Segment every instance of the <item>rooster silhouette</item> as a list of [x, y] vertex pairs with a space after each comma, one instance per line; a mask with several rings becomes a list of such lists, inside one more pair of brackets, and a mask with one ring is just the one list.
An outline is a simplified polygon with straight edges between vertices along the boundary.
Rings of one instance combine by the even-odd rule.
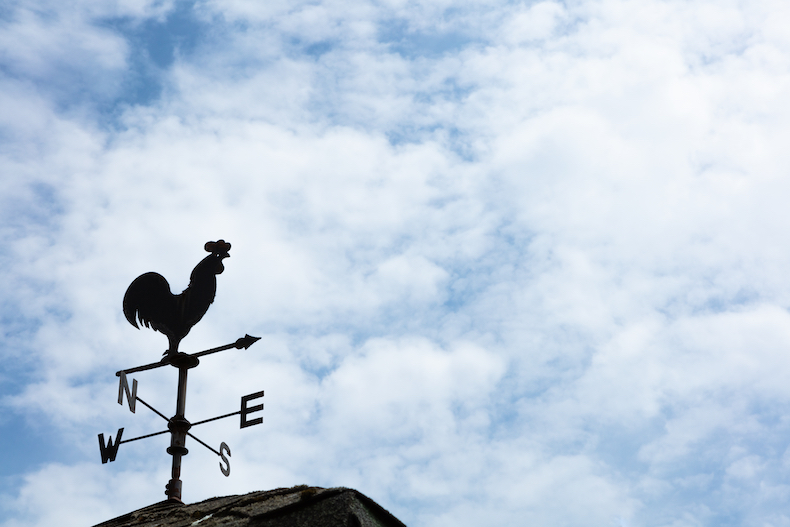
[[163, 354], [169, 357], [175, 356], [178, 352], [179, 343], [202, 318], [214, 300], [216, 293], [216, 276], [224, 271], [223, 259], [229, 257], [230, 244], [221, 239], [215, 242], [206, 242], [205, 251], [212, 253], [196, 265], [191, 274], [189, 286], [180, 294], [175, 295], [171, 292], [169, 284], [163, 276], [154, 272], [145, 273], [136, 278], [127, 289], [123, 301], [123, 312], [128, 322], [140, 330], [137, 320], [146, 326], [162, 333], [168, 337], [169, 349]]

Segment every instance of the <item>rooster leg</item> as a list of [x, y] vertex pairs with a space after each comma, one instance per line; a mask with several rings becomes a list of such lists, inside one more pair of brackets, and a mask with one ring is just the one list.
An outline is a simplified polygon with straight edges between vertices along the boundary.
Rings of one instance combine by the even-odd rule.
[[163, 355], [168, 357], [175, 356], [178, 352], [178, 347], [181, 339], [176, 339], [168, 335], [169, 349], [164, 352]]

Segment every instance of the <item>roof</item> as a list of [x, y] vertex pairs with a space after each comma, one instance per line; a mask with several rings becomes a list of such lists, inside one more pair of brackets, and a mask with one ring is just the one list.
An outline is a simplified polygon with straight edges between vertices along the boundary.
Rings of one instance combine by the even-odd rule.
[[198, 503], [185, 505], [177, 502], [163, 501], [99, 524], [94, 527], [185, 527], [189, 526], [212, 527], [405, 527], [405, 525], [383, 508], [368, 497], [355, 490], [341, 487], [328, 489], [301, 485], [296, 487], [254, 492], [247, 494], [212, 498]]

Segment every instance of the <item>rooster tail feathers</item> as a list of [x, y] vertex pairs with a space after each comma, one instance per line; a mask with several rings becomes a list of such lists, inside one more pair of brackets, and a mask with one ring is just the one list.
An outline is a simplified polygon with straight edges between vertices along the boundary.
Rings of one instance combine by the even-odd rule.
[[135, 319], [136, 311], [131, 309], [125, 301], [124, 303], [123, 310], [126, 318], [128, 322], [136, 328], [140, 330], [140, 328]]
[[123, 299], [123, 312], [128, 322], [138, 329], [140, 329], [136, 320], [139, 302], [139, 289], [134, 286], [138, 282], [135, 280], [129, 287], [126, 292]]
[[123, 313], [130, 324], [139, 329], [137, 319], [147, 327], [151, 327], [150, 323], [161, 319], [161, 315], [174, 300], [168, 282], [161, 274], [150, 272], [139, 276], [129, 286], [124, 296], [123, 303]]

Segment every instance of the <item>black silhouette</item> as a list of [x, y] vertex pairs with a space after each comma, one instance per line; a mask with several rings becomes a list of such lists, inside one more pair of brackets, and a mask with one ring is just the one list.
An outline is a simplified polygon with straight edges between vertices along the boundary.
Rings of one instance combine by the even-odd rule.
[[154, 272], [145, 273], [134, 280], [126, 291], [123, 301], [123, 312], [129, 323], [139, 329], [136, 319], [146, 326], [162, 333], [168, 337], [169, 349], [163, 354], [171, 357], [177, 355], [179, 343], [202, 318], [214, 300], [216, 292], [216, 275], [224, 271], [222, 260], [228, 257], [231, 244], [221, 240], [214, 242], [207, 242], [204, 249], [211, 254], [198, 263], [191, 274], [189, 286], [179, 295], [173, 294], [167, 281], [162, 275]]

